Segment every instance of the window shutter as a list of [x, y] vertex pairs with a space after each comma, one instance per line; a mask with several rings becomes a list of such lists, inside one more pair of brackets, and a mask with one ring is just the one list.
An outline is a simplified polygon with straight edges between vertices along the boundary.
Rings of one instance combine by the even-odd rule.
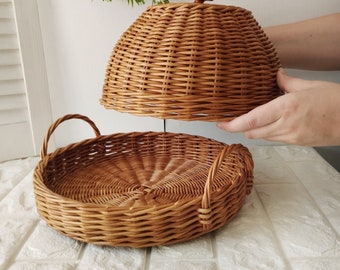
[[8, 0], [0, 0], [0, 150], [0, 161], [33, 155], [34, 153], [34, 147], [31, 128], [25, 84], [19, 46], [17, 30], [12, 1]]

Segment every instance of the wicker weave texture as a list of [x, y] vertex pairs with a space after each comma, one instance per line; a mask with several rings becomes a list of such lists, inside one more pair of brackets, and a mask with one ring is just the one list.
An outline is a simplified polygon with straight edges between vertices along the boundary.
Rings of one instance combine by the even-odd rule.
[[125, 32], [115, 46], [108, 63], [101, 101], [105, 108], [138, 115], [167, 119], [216, 121], [230, 120], [282, 94], [276, 85], [276, 74], [280, 65], [276, 51], [272, 44], [250, 12], [242, 8], [232, 6], [201, 4], [189, 4], [179, 3], [154, 6], [148, 8]]
[[[253, 161], [247, 148], [241, 145], [228, 145], [206, 138], [184, 134], [152, 132], [141, 132], [125, 133], [101, 136], [93, 122], [81, 115], [67, 115], [51, 126], [46, 136], [41, 155], [41, 160], [34, 171], [34, 191], [38, 212], [51, 227], [72, 238], [82, 241], [101, 245], [116, 246], [142, 247], [175, 243], [185, 241], [199, 236], [223, 226], [237, 213], [242, 206], [246, 195], [250, 193], [252, 186]], [[47, 154], [47, 147], [50, 135], [61, 122], [74, 118], [78, 118], [88, 122], [95, 129], [96, 137], [55, 150], [53, 153]]]

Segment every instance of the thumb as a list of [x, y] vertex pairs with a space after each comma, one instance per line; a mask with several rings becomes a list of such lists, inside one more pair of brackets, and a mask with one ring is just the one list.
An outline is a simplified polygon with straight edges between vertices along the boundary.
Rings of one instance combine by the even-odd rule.
[[294, 92], [310, 88], [311, 84], [311, 82], [307, 80], [305, 80], [298, 78], [291, 77], [287, 75], [284, 69], [280, 68], [277, 74], [277, 83], [280, 89], [287, 93], [292, 92]]

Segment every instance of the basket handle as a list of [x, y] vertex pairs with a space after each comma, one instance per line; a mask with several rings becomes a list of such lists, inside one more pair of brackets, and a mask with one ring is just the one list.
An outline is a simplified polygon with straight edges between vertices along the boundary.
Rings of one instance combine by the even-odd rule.
[[227, 156], [237, 148], [238, 148], [242, 145], [239, 144], [233, 144], [223, 148], [219, 154], [214, 161], [209, 170], [207, 180], [205, 184], [201, 207], [199, 210], [199, 217], [204, 229], [208, 229], [211, 224], [210, 217], [211, 219], [211, 195], [212, 185], [217, 173], [218, 172], [221, 165], [226, 156]]
[[87, 117], [83, 115], [79, 114], [68, 114], [62, 117], [61, 117], [54, 122], [49, 128], [45, 136], [40, 154], [41, 159], [43, 159], [47, 154], [48, 143], [50, 138], [52, 134], [59, 125], [63, 122], [72, 119], [79, 119], [84, 121], [88, 123], [92, 128], [93, 129], [96, 136], [97, 137], [101, 135], [99, 130], [93, 121]]

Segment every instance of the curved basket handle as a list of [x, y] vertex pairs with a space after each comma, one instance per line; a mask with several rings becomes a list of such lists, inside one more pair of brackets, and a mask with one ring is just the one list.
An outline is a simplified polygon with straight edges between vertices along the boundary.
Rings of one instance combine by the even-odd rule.
[[240, 144], [235, 144], [224, 147], [214, 161], [210, 168], [205, 186], [203, 195], [201, 208], [199, 210], [199, 217], [204, 229], [208, 229], [210, 224], [211, 224], [210, 220], [211, 214], [212, 216], [211, 209], [211, 195], [212, 185], [218, 171], [225, 157], [235, 150], [237, 148], [241, 146]]
[[87, 117], [80, 114], [68, 114], [62, 117], [61, 117], [54, 122], [49, 128], [44, 138], [43, 145], [40, 154], [41, 159], [43, 159], [47, 154], [48, 143], [50, 138], [52, 134], [55, 130], [62, 122], [72, 119], [78, 119], [82, 120], [86, 122], [91, 126], [95, 133], [96, 137], [100, 136], [101, 135], [99, 130], [93, 121]]

